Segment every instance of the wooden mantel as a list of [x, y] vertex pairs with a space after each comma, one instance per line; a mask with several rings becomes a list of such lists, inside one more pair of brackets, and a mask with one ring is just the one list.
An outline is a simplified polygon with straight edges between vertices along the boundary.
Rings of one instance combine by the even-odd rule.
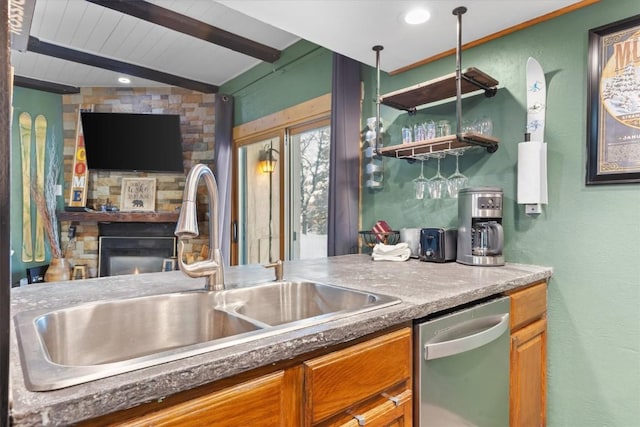
[[58, 213], [58, 220], [63, 221], [92, 222], [177, 222], [179, 213], [175, 212], [125, 212], [79, 211], [64, 211]]

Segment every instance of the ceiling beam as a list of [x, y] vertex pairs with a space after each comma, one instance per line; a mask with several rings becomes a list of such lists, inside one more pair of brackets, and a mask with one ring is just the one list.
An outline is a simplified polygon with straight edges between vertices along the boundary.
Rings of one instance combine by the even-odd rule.
[[14, 85], [20, 87], [38, 90], [62, 95], [80, 93], [80, 88], [47, 81], [39, 80], [27, 77], [16, 75], [14, 75]]
[[162, 26], [209, 42], [267, 62], [272, 63], [280, 58], [281, 51], [257, 42], [232, 33], [187, 16], [142, 0], [86, 0], [92, 3]]
[[42, 41], [30, 35], [27, 51], [58, 58], [99, 68], [105, 69], [171, 85], [205, 93], [216, 93], [219, 88], [218, 86], [192, 80], [140, 66], [128, 63], [57, 45]]

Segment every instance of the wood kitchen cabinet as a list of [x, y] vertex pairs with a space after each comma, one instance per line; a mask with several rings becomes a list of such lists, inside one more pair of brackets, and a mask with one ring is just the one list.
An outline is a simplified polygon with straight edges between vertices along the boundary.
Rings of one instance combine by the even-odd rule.
[[533, 427], [546, 425], [546, 354], [547, 332], [546, 316], [547, 298], [547, 282], [540, 282], [527, 288], [511, 293], [511, 359], [510, 382], [510, 427]]
[[102, 426], [140, 427], [145, 426], [245, 426], [267, 427], [296, 425], [299, 418], [299, 405], [297, 401], [297, 373], [295, 369], [278, 371], [260, 377], [176, 403], [171, 402], [167, 405], [161, 406], [157, 410], [153, 407], [161, 404], [155, 403], [88, 421], [85, 425]]
[[329, 426], [358, 426], [360, 420], [366, 420], [366, 426], [383, 427], [410, 427], [412, 423], [412, 361], [411, 328], [407, 327], [322, 355], [301, 359], [296, 363], [286, 362], [274, 367], [275, 372], [241, 375], [169, 397], [162, 402], [155, 402], [87, 421], [84, 425], [91, 426], [250, 426], [254, 427]]
[[336, 352], [304, 362], [305, 395], [304, 426], [410, 426], [412, 417], [412, 357], [411, 330], [406, 328]]

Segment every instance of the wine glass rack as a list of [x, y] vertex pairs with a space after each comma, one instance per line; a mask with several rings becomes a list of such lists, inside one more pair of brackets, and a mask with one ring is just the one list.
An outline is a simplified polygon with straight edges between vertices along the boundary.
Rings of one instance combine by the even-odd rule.
[[493, 97], [497, 92], [498, 81], [492, 77], [476, 68], [468, 68], [463, 71], [461, 67], [461, 40], [462, 16], [466, 11], [466, 7], [457, 7], [452, 12], [457, 18], [456, 69], [454, 73], [403, 89], [383, 95], [379, 95], [380, 85], [380, 53], [383, 46], [374, 46], [373, 49], [376, 53], [376, 74], [377, 78], [376, 91], [376, 115], [379, 121], [380, 115], [380, 105], [386, 105], [415, 115], [416, 107], [456, 96], [456, 112], [457, 132], [454, 134], [416, 142], [399, 144], [394, 146], [382, 147], [381, 141], [376, 145], [378, 154], [389, 157], [421, 160], [433, 157], [435, 153], [456, 150], [473, 147], [483, 147], [490, 153], [497, 151], [499, 140], [491, 136], [474, 132], [461, 132], [462, 112], [462, 94], [483, 90], [486, 97]]

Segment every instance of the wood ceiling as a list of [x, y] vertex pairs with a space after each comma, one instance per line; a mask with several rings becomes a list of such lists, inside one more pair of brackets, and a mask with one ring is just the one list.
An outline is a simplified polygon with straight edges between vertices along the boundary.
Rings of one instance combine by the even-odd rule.
[[[302, 39], [374, 66], [373, 44], [385, 45], [381, 63], [383, 71], [397, 73], [451, 53], [455, 42], [455, 18], [450, 11], [463, 3], [458, 0], [343, 0], [339, 1], [309, 0], [36, 0], [27, 51], [12, 50], [11, 61], [15, 68], [16, 84], [64, 93], [77, 91], [79, 87], [118, 86], [117, 77], [125, 75], [131, 78], [131, 86], [177, 86], [207, 93], [215, 93], [220, 85], [260, 63], [277, 61], [283, 49]], [[467, 0], [466, 5], [469, 10], [463, 17], [463, 43], [476, 44], [594, 3], [599, 0]], [[431, 11], [432, 19], [421, 27], [408, 27], [400, 22], [403, 13], [417, 4]]]

